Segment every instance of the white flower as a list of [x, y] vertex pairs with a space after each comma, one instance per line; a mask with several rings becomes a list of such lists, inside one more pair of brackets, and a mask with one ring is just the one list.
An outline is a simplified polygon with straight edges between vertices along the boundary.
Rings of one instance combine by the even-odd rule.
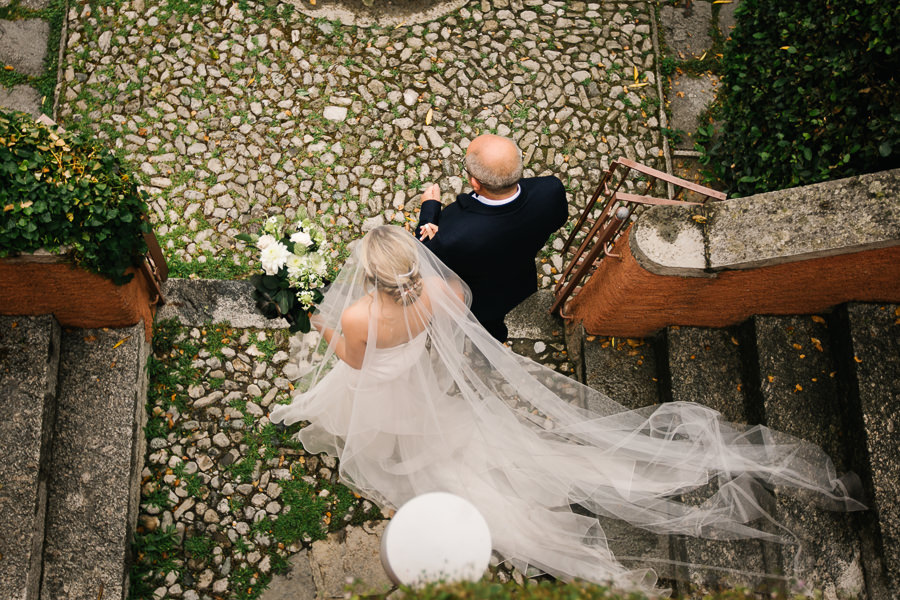
[[268, 217], [263, 227], [264, 231], [269, 234], [280, 237], [281, 235], [281, 226], [284, 218], [276, 215]]
[[316, 253], [310, 255], [308, 263], [309, 268], [313, 270], [317, 275], [322, 276], [326, 275], [327, 271], [327, 263], [324, 258], [320, 254]]
[[303, 231], [298, 231], [290, 236], [290, 240], [295, 243], [303, 246], [308, 247], [312, 245], [313, 241], [311, 237], [307, 232]]
[[286, 264], [289, 278], [294, 279], [298, 279], [302, 276], [306, 266], [306, 262], [304, 258], [295, 254], [291, 254], [287, 259]]
[[313, 306], [313, 293], [310, 291], [302, 291], [297, 294], [297, 298], [301, 304], [303, 308], [307, 310]]
[[286, 262], [291, 254], [285, 245], [280, 242], [276, 241], [266, 246], [261, 252], [261, 262], [264, 270], [267, 275], [276, 275], [281, 268], [285, 266]]
[[272, 235], [267, 234], [260, 236], [256, 243], [257, 247], [261, 250], [263, 250], [275, 243], [277, 243], [277, 239]]

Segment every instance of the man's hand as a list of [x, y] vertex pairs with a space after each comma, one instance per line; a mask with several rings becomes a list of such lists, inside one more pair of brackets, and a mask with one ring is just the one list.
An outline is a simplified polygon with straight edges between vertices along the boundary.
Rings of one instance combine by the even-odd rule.
[[421, 201], [424, 202], [428, 200], [433, 200], [440, 201], [441, 194], [439, 185], [436, 183], [428, 187], [424, 192], [421, 197]]
[[429, 223], [421, 226], [420, 231], [421, 232], [420, 241], [424, 241], [426, 239], [431, 239], [435, 236], [438, 231], [438, 226], [434, 224]]

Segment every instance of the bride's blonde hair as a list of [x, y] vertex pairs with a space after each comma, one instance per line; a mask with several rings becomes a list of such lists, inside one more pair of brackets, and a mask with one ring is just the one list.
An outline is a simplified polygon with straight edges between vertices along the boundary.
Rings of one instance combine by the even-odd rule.
[[360, 254], [360, 263], [364, 270], [366, 282], [377, 289], [386, 293], [397, 303], [406, 306], [418, 300], [423, 285], [419, 269], [419, 252], [418, 243], [411, 234], [398, 227], [386, 226], [379, 226], [370, 231], [361, 241]]

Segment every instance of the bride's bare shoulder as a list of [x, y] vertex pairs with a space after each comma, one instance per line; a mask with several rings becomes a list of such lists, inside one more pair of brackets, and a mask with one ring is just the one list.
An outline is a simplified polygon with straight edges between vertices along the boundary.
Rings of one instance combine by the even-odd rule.
[[343, 311], [341, 318], [341, 324], [344, 331], [366, 331], [370, 314], [369, 307], [371, 301], [369, 297], [364, 297], [352, 304]]

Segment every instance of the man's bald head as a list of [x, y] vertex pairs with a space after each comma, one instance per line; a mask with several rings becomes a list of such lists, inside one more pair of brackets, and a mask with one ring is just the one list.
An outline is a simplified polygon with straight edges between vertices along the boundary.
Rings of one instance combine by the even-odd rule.
[[522, 177], [523, 171], [523, 164], [521, 151], [512, 140], [504, 137], [488, 134], [476, 137], [469, 145], [466, 156], [466, 168], [470, 176], [474, 178], [483, 186], [485, 190], [494, 194], [514, 191], [515, 186]]

